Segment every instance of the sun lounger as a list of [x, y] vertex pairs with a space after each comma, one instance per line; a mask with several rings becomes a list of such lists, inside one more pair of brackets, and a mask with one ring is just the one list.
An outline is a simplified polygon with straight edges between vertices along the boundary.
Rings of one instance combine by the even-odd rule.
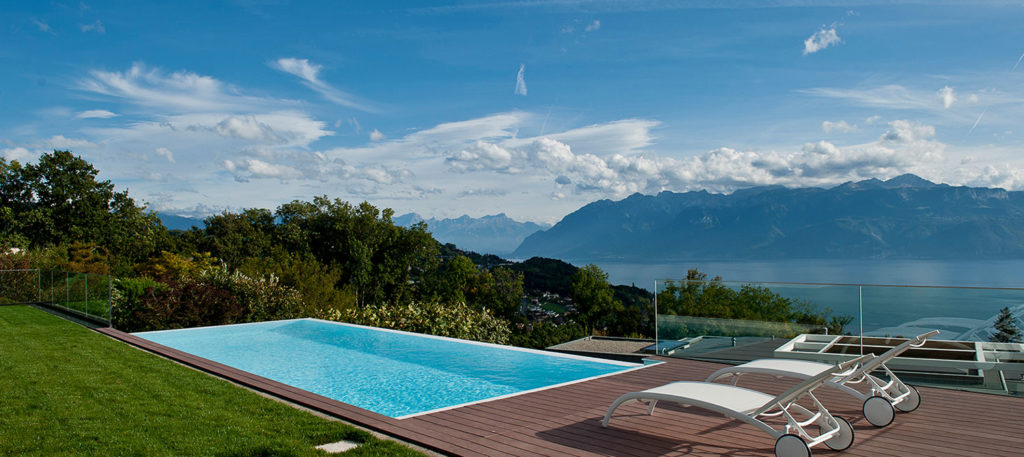
[[[908, 349], [922, 346], [928, 338], [939, 333], [938, 329], [910, 339], [861, 364], [853, 373], [828, 380], [825, 385], [841, 390], [863, 402], [862, 410], [867, 421], [877, 427], [888, 426], [894, 419], [896, 409], [905, 412], [911, 412], [918, 408], [921, 402], [920, 394], [917, 389], [902, 382], [885, 364]], [[812, 377], [831, 365], [819, 362], [787, 359], [761, 359], [735, 366], [727, 367], [717, 371], [707, 378], [708, 383], [730, 375], [733, 386], [737, 384], [742, 374], [755, 373], [784, 377], [805, 378]], [[870, 392], [865, 394], [850, 386], [862, 383], [870, 386]], [[890, 381], [885, 381], [870, 374], [877, 370], [883, 370]]]
[[[843, 418], [832, 416], [813, 394], [813, 390], [836, 376], [847, 376], [858, 365], [875, 356], [868, 354], [836, 366], [831, 366], [775, 397], [758, 391], [725, 384], [694, 381], [681, 381], [642, 391], [624, 394], [612, 403], [602, 421], [602, 426], [606, 428], [614, 411], [623, 403], [632, 400], [649, 402], [647, 414], [653, 414], [656, 404], [663, 401], [707, 409], [753, 425], [776, 439], [775, 452], [778, 457], [810, 457], [810, 447], [822, 443], [834, 450], [844, 450], [853, 444], [854, 431], [850, 423]], [[782, 418], [787, 423], [778, 430], [761, 419]], [[808, 397], [813, 403], [814, 412], [797, 403], [800, 398]], [[813, 433], [807, 427], [817, 423], [817, 433]]]

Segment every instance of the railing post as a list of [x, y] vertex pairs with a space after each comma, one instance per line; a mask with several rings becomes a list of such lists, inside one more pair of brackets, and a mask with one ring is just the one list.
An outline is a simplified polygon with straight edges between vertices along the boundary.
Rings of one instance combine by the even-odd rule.
[[863, 348], [863, 340], [864, 336], [863, 323], [863, 292], [862, 290], [863, 286], [859, 284], [858, 288], [859, 292], [859, 310], [860, 336], [859, 340], [860, 344], [860, 355], [864, 355]]
[[41, 277], [41, 270], [37, 268], [36, 267], [37, 279], [37, 302], [42, 302]]
[[65, 272], [66, 274], [66, 299], [65, 306], [66, 310], [69, 310], [70, 306], [70, 283], [69, 272]]
[[654, 312], [655, 334], [655, 354], [659, 355], [660, 343], [658, 331], [658, 305], [657, 301], [658, 293], [657, 278], [654, 281]]
[[108, 273], [108, 304], [107, 302], [108, 308], [108, 327], [112, 328], [112, 277]]
[[85, 315], [88, 316], [89, 301], [88, 284], [89, 274], [85, 272]]

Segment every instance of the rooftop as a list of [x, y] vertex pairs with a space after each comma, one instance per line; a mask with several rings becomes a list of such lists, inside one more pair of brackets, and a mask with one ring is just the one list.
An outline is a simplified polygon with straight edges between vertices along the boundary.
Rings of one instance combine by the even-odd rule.
[[[373, 413], [175, 350], [111, 329], [99, 329], [102, 333], [250, 387], [427, 448], [449, 455], [568, 455], [572, 456], [749, 455], [774, 455], [774, 440], [755, 428], [700, 409], [664, 405], [652, 416], [646, 416], [646, 406], [636, 403], [621, 406], [607, 429], [599, 425], [608, 406], [623, 393], [651, 388], [676, 380], [702, 380], [723, 365], [718, 363], [657, 357], [663, 363], [643, 369], [555, 388], [400, 420]], [[861, 416], [861, 404], [852, 398], [823, 387], [815, 392], [834, 414], [850, 420], [856, 432], [855, 444], [842, 455], [853, 456], [957, 455], [1018, 455], [1024, 444], [1019, 424], [1024, 423], [1024, 398], [921, 387], [922, 405], [916, 412], [898, 414], [893, 424], [882, 429], [872, 426]], [[745, 386], [777, 394], [787, 385], [769, 377], [746, 377]], [[835, 454], [825, 447], [812, 449], [818, 455]]]

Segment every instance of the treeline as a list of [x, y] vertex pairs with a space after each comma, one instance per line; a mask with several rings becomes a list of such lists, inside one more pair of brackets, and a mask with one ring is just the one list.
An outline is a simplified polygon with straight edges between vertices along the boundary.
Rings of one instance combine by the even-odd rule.
[[762, 286], [744, 284], [737, 288], [727, 287], [719, 276], [708, 280], [707, 274], [694, 269], [688, 271], [686, 277], [679, 281], [667, 281], [657, 295], [659, 312], [668, 316], [659, 330], [672, 338], [679, 338], [702, 335], [741, 336], [767, 336], [790, 337], [802, 333], [820, 333], [843, 334], [847, 325], [852, 322], [853, 316], [833, 315], [830, 308], [818, 309], [814, 304], [785, 297]]
[[[113, 274], [117, 279], [112, 313], [115, 326], [130, 331], [210, 325], [310, 316], [465, 338], [538, 347], [595, 332], [641, 332], [639, 321], [620, 325], [620, 321], [635, 319], [640, 312], [617, 314], [621, 302], [604, 300], [603, 295], [578, 289], [580, 313], [559, 324], [529, 322], [520, 311], [525, 297], [523, 268], [493, 256], [481, 256], [437, 243], [423, 223], [407, 228], [393, 224], [393, 210], [377, 208], [366, 202], [356, 205], [326, 196], [283, 204], [274, 210], [256, 209], [224, 213], [204, 219], [204, 228], [169, 232], [155, 215], [112, 184], [98, 179], [99, 170], [69, 151], [54, 151], [27, 165], [0, 159], [0, 248], [25, 248], [35, 267]], [[586, 276], [588, 287], [608, 289], [606, 274], [596, 279]], [[577, 268], [564, 263], [562, 282], [569, 284]], [[585, 293], [599, 301], [591, 307]], [[605, 311], [613, 313], [597, 319], [592, 316]]]

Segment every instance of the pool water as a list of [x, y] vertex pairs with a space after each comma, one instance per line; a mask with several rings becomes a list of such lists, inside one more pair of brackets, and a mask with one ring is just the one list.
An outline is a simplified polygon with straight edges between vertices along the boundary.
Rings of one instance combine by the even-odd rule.
[[395, 418], [401, 418], [465, 404], [639, 368], [639, 364], [594, 359], [532, 350], [311, 319], [281, 321], [136, 333], [138, 337], [349, 404]]

